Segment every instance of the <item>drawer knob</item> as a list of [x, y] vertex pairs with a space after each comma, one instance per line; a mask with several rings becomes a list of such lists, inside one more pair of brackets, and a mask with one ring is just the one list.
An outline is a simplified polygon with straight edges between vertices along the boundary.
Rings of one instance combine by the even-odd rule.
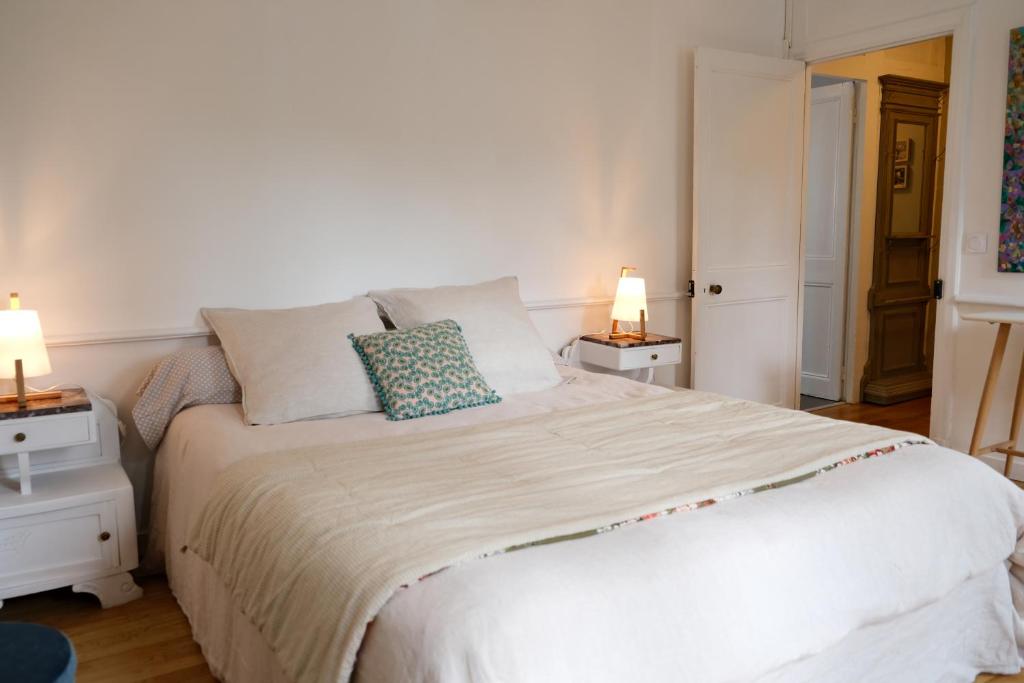
[[109, 532], [105, 531], [99, 535], [99, 541], [104, 542], [110, 539], [111, 535]]
[[651, 356], [651, 360], [657, 360], [659, 356], [658, 353], [652, 353]]
[[14, 434], [14, 441], [20, 443], [25, 441], [27, 437], [25, 433], [21, 432]]

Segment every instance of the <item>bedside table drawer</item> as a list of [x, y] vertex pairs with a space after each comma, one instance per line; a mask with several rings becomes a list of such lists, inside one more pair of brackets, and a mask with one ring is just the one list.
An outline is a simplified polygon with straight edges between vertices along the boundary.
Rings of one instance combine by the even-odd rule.
[[95, 438], [95, 431], [91, 412], [83, 412], [59, 415], [12, 420], [10, 425], [0, 421], [0, 455], [65, 447], [92, 442]]
[[620, 355], [620, 362], [622, 370], [677, 364], [681, 359], [681, 344], [664, 344], [623, 350]]
[[583, 343], [581, 347], [580, 361], [616, 370], [630, 370], [676, 364], [681, 361], [682, 345], [678, 343], [674, 344], [661, 344], [628, 348], [619, 348], [593, 343]]
[[64, 509], [4, 519], [0, 519], [0, 588], [15, 586], [23, 583], [43, 581], [71, 574], [80, 575], [116, 568], [119, 563], [116, 505], [114, 501], [104, 501]]

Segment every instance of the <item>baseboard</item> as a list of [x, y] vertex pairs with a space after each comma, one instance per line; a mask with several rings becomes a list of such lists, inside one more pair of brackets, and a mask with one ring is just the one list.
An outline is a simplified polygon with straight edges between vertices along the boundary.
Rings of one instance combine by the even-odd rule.
[[[1006, 456], [996, 453], [988, 453], [979, 456], [979, 459], [987, 464], [1001, 474], [1004, 468]], [[1014, 458], [1010, 473], [1010, 479], [1019, 482], [1024, 483], [1024, 459], [1018, 458]]]
[[879, 405], [890, 405], [930, 395], [932, 387], [932, 378], [930, 372], [926, 372], [881, 379], [867, 382], [862, 389], [862, 401]]

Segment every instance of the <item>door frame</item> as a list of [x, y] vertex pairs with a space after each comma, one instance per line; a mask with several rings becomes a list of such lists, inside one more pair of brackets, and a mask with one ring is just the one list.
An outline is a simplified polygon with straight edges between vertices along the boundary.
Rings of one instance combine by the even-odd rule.
[[865, 148], [865, 115], [867, 104], [867, 90], [865, 80], [851, 79], [854, 89], [855, 117], [853, 131], [853, 162], [850, 199], [851, 205], [848, 234], [846, 322], [844, 345], [844, 374], [842, 400], [851, 403], [860, 401], [860, 386], [856, 379], [856, 366], [855, 368], [857, 328], [857, 296], [860, 283], [859, 260], [861, 233], [860, 229], [862, 216], [861, 205], [864, 187], [863, 179]]
[[[975, 32], [975, 9], [973, 4], [963, 8], [947, 10], [814, 42], [800, 52], [787, 51], [787, 57], [802, 59], [808, 64], [807, 81], [810, 87], [810, 66], [816, 63], [862, 53], [950, 35], [953, 39], [950, 69], [950, 85], [946, 126], [946, 156], [939, 236], [939, 276], [947, 283], [947, 293], [937, 304], [936, 310], [930, 429], [931, 438], [941, 444], [949, 443], [953, 405], [953, 346], [959, 322], [955, 301], [960, 291], [961, 274], [958, 256], [964, 233], [965, 149], [968, 117], [970, 60], [974, 50]], [[804, 253], [803, 241], [804, 233], [801, 229], [801, 260]], [[805, 147], [805, 168], [808, 153]], [[800, 321], [802, 337], [802, 315]]]

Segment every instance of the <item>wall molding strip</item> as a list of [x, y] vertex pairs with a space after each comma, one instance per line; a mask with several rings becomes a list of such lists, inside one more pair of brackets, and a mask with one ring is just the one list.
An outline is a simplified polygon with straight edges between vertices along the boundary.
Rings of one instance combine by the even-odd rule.
[[[212, 336], [212, 331], [205, 327], [183, 327], [181, 328], [162, 328], [146, 330], [133, 330], [50, 336], [46, 337], [46, 345], [51, 348], [174, 340]], [[526, 308], [530, 311], [539, 311], [580, 308], [598, 306], [612, 306], [614, 297], [583, 297], [525, 302]], [[685, 292], [673, 292], [661, 294], [655, 294], [647, 297], [649, 304], [670, 301], [678, 301], [688, 297]]]
[[954, 302], [959, 305], [974, 305], [993, 306], [1018, 310], [1024, 309], [1024, 301], [1019, 298], [1004, 296], [962, 294], [954, 297]]
[[845, 57], [872, 50], [879, 50], [950, 34], [956, 27], [962, 24], [966, 15], [971, 9], [971, 1], [963, 0], [958, 6], [938, 10], [927, 14], [838, 34], [822, 36], [807, 40], [808, 26], [802, 26], [802, 34], [798, 36], [791, 57], [811, 63]]
[[[525, 302], [526, 308], [531, 311], [560, 309], [612, 305], [615, 297], [584, 297], [580, 298], [560, 299], [541, 301]], [[680, 300], [687, 297], [686, 292], [673, 292], [664, 294], [655, 294], [647, 297], [647, 303]]]
[[139, 342], [146, 342], [204, 337], [209, 336], [213, 333], [206, 327], [189, 327], [187, 328], [162, 328], [147, 330], [135, 330], [63, 335], [47, 336], [46, 341], [47, 347], [53, 348]]

